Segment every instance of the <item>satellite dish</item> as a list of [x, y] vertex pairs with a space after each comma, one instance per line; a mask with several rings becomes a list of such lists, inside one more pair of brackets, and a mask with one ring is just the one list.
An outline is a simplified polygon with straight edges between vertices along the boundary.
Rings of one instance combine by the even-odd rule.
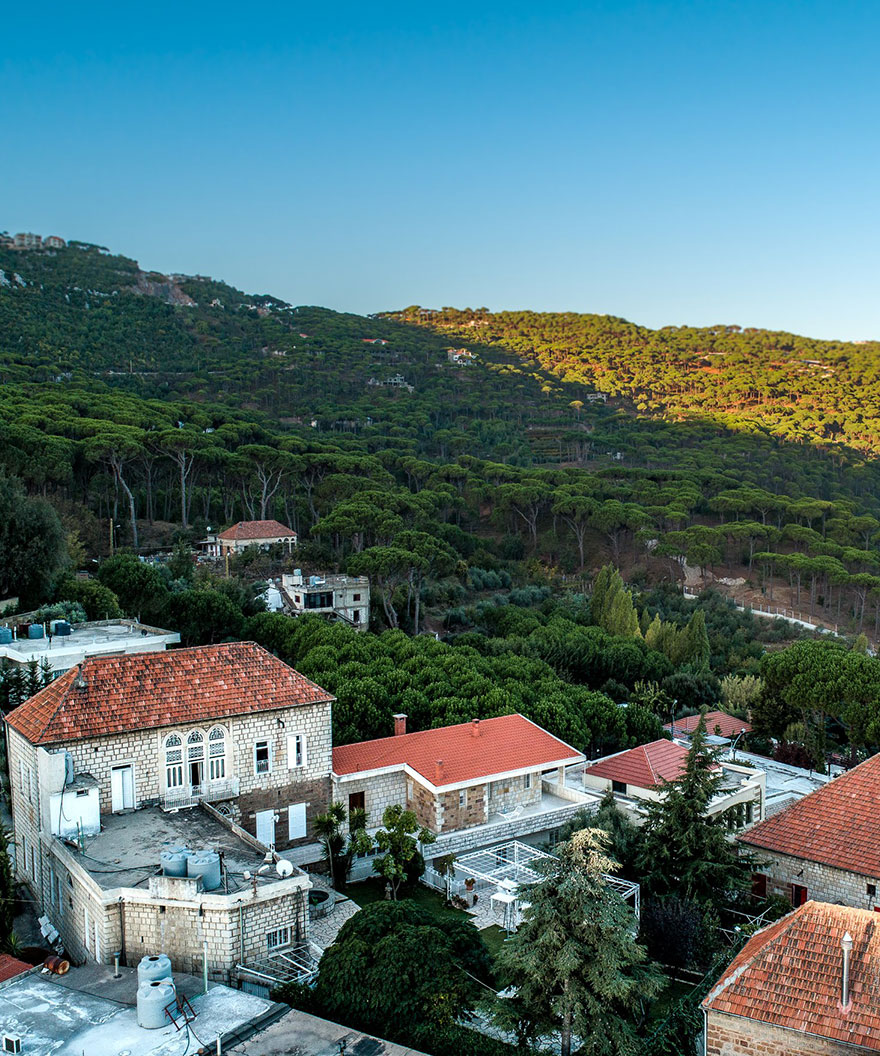
[[279, 877], [285, 878], [290, 876], [293, 874], [294, 868], [293, 864], [289, 861], [284, 859], [279, 859], [276, 866], [276, 871]]

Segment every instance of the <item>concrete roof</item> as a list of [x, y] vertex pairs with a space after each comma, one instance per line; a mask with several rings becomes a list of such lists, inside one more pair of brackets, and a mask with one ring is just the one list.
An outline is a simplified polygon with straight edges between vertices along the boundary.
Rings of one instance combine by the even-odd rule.
[[342, 1041], [346, 1043], [345, 1051], [353, 1056], [426, 1056], [421, 1051], [372, 1037], [361, 1032], [296, 1010], [291, 1010], [279, 1020], [246, 1041], [225, 1051], [243, 1056], [339, 1056]]
[[[18, 977], [0, 988], [0, 1022], [4, 1031], [22, 1037], [22, 1056], [111, 1056], [181, 1056], [194, 1050], [189, 1033], [170, 1024], [164, 1028], [148, 1030], [138, 1026], [136, 1012], [136, 969], [121, 968], [122, 978], [114, 981], [112, 966], [90, 965], [71, 969], [64, 977], [40, 973]], [[197, 977], [175, 975], [176, 987], [188, 997], [197, 1015], [191, 1026], [200, 1039], [214, 1050], [217, 1038], [239, 1037], [264, 1023], [280, 1010], [274, 1002], [222, 986], [214, 986], [202, 994]]]
[[[90, 656], [101, 656], [155, 649], [180, 642], [179, 632], [144, 625], [132, 620], [94, 621], [75, 625], [70, 635], [63, 636], [55, 635], [32, 640], [22, 636], [10, 643], [0, 645], [0, 658], [5, 657], [18, 664], [25, 664], [31, 660], [48, 660], [54, 670], [70, 667]], [[17, 618], [11, 617], [3, 621], [6, 626], [14, 626]]]

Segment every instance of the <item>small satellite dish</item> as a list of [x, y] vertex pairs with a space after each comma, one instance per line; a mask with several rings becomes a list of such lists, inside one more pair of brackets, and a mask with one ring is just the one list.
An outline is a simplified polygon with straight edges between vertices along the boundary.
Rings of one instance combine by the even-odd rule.
[[289, 861], [284, 859], [279, 859], [276, 866], [276, 871], [279, 877], [285, 878], [291, 876], [294, 870], [293, 864]]

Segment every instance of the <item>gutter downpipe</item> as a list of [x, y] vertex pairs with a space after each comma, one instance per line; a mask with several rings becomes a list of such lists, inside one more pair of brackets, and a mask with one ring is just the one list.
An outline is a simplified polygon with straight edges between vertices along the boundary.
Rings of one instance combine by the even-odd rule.
[[240, 950], [240, 962], [244, 965], [244, 944], [243, 921], [243, 904], [241, 899], [239, 899], [239, 928]]

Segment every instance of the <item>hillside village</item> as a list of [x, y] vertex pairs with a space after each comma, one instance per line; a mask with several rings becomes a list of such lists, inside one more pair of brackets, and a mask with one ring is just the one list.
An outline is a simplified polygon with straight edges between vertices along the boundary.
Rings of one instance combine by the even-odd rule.
[[[10, 1045], [48, 1053], [77, 1040], [99, 1010], [88, 1005], [89, 980], [104, 979], [109, 993], [137, 977], [137, 997], [119, 998], [132, 1013], [118, 1028], [139, 1032], [217, 1029], [217, 1047], [267, 1028], [329, 1042], [343, 1001], [336, 975], [363, 917], [380, 916], [393, 906], [423, 906], [426, 922], [450, 913], [483, 959], [481, 986], [498, 995], [488, 1004], [463, 990], [458, 1013], [442, 1028], [478, 1053], [500, 1052], [518, 1037], [503, 1002], [519, 999], [509, 954], [535, 942], [536, 899], [552, 914], [568, 912], [555, 885], [575, 861], [597, 928], [632, 950], [634, 976], [649, 994], [663, 990], [661, 971], [704, 973], [688, 978], [688, 999], [663, 1020], [629, 1020], [636, 1052], [661, 1053], [677, 1036], [681, 1050], [711, 1056], [876, 1052], [880, 1046], [880, 953], [873, 926], [880, 908], [880, 849], [875, 818], [880, 756], [823, 774], [767, 757], [748, 717], [704, 708], [674, 713], [658, 739], [593, 758], [517, 712], [411, 731], [403, 711], [377, 738], [337, 744], [332, 716], [336, 697], [252, 640], [181, 648], [179, 632], [125, 620], [47, 620], [7, 614], [0, 626], [1, 663], [43, 683], [4, 716], [11, 816], [10, 861], [29, 907], [18, 926], [39, 929], [32, 960], [0, 957], [0, 1020]], [[305, 575], [298, 569], [267, 588], [276, 620], [329, 620], [361, 633], [369, 626], [370, 579]], [[239, 523], [202, 541], [192, 560], [296, 551], [297, 533], [271, 520]], [[529, 1037], [537, 1052], [580, 1045], [577, 1013], [555, 1025], [535, 1019]], [[36, 1009], [54, 1000], [52, 973], [60, 973], [82, 1015], [70, 1029], [54, 1014], [37, 1026]], [[147, 998], [152, 987], [165, 1003], [155, 1014]], [[488, 950], [502, 953], [487, 975]], [[659, 964], [647, 965], [639, 937]]]

